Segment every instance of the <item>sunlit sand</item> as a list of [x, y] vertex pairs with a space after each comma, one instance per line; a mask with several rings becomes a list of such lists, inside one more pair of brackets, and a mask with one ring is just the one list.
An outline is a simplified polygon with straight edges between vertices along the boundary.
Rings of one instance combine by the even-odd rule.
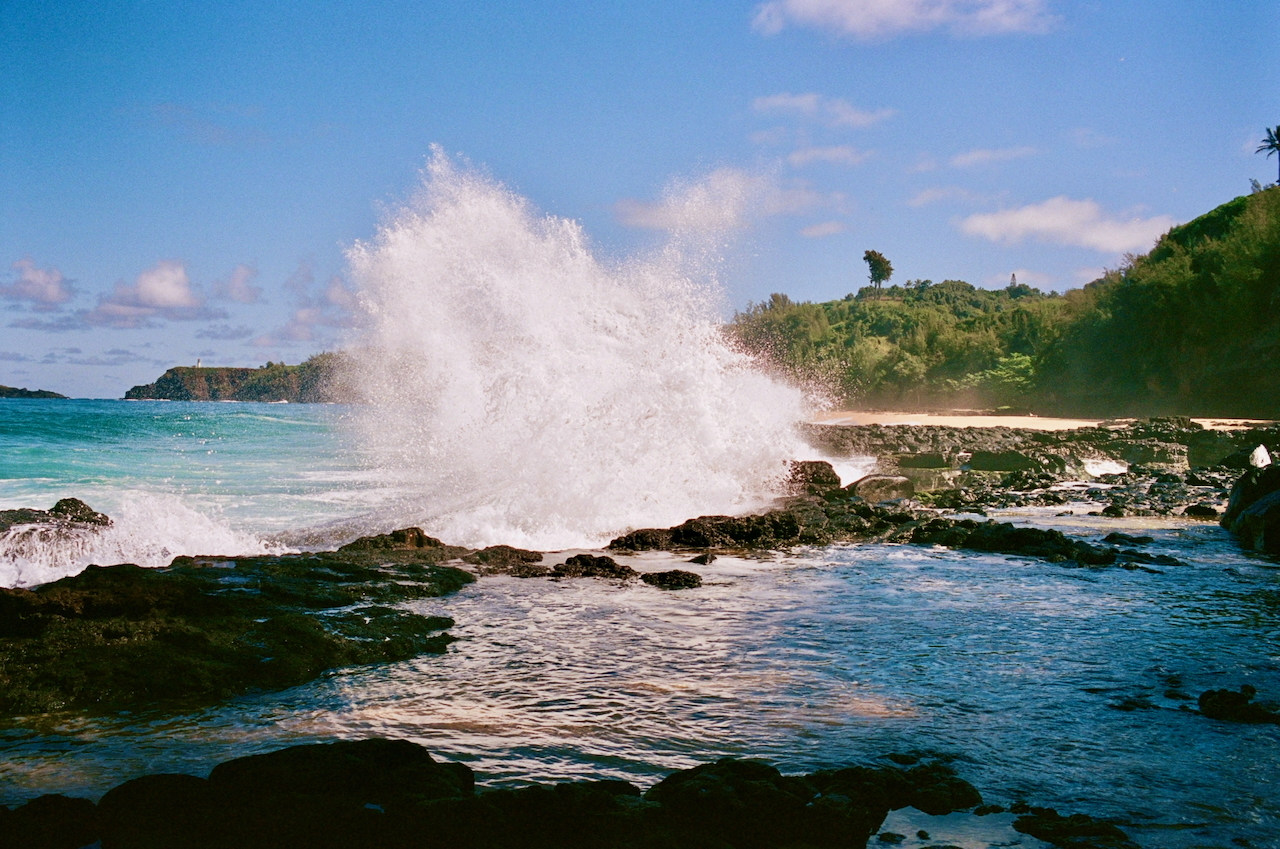
[[[812, 423], [850, 426], [861, 425], [928, 425], [963, 428], [968, 427], [1003, 427], [1051, 431], [1066, 430], [1097, 426], [1105, 422], [1119, 424], [1133, 421], [1133, 419], [1083, 419], [1044, 417], [1029, 415], [1006, 415], [884, 412], [855, 411], [846, 410], [828, 412], [813, 416]], [[1221, 418], [1193, 418], [1192, 421], [1210, 429], [1239, 429], [1274, 425], [1274, 421], [1251, 419]]]

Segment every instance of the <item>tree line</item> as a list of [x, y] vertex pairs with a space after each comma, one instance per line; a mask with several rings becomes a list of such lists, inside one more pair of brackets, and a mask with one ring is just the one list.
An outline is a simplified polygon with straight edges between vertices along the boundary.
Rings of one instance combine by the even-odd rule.
[[916, 280], [884, 287], [891, 269], [880, 253], [867, 252], [872, 284], [840, 299], [821, 303], [797, 302], [780, 293], [737, 314], [727, 328], [740, 345], [774, 370], [799, 383], [830, 394], [843, 404], [887, 408], [1002, 408], [1055, 414], [1101, 416], [1165, 414], [1280, 417], [1280, 187], [1271, 187], [1235, 199], [1164, 235], [1149, 254], [1126, 257], [1122, 265], [1082, 288], [1057, 294], [1014, 283], [1000, 290], [982, 290], [960, 280]]

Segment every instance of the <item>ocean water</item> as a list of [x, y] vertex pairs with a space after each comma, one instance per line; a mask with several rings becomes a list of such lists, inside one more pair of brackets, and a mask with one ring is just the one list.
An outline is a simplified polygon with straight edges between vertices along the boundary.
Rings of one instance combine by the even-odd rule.
[[[380, 735], [415, 739], [439, 756], [469, 762], [485, 785], [572, 778], [622, 777], [646, 786], [667, 771], [724, 755], [761, 756], [791, 772], [875, 760], [892, 751], [943, 754], [994, 803], [1026, 801], [1119, 820], [1144, 847], [1272, 846], [1280, 823], [1280, 727], [1215, 723], [1190, 710], [1202, 690], [1252, 683], [1264, 697], [1280, 697], [1280, 593], [1276, 561], [1244, 553], [1220, 527], [1180, 520], [1110, 520], [1030, 511], [1007, 518], [1095, 539], [1112, 530], [1144, 531], [1186, 565], [1152, 573], [1068, 568], [1036, 560], [897, 545], [835, 546], [748, 558], [724, 557], [702, 568], [703, 588], [668, 594], [635, 581], [481, 579], [450, 598], [409, 602], [410, 609], [453, 616], [458, 640], [444, 656], [332, 673], [288, 692], [255, 694], [194, 714], [54, 715], [0, 720], [0, 805], [54, 792], [95, 797], [124, 780], [155, 771], [206, 774], [217, 761], [304, 741]], [[447, 542], [476, 546], [502, 542], [548, 550], [548, 564], [635, 527], [671, 525], [691, 516], [753, 510], [775, 495], [789, 460], [816, 458], [795, 436], [806, 398], [771, 380], [723, 339], [711, 307], [717, 282], [704, 261], [715, 245], [680, 239], [648, 256], [605, 262], [575, 224], [540, 214], [502, 186], [436, 157], [419, 197], [351, 253], [363, 311], [351, 341], [370, 403], [350, 406], [98, 401], [0, 400], [0, 508], [47, 507], [73, 496], [114, 517], [111, 529], [64, 540], [17, 528], [0, 536], [0, 586], [31, 586], [107, 562], [162, 567], [179, 554], [244, 554], [332, 547], [356, 536], [415, 524]], [[1002, 817], [926, 822], [898, 813], [889, 827], [967, 848], [1038, 843], [1014, 834]], [[625, 559], [642, 572], [680, 566], [676, 556], [656, 553]], [[867, 459], [837, 460], [846, 481], [870, 469]]]

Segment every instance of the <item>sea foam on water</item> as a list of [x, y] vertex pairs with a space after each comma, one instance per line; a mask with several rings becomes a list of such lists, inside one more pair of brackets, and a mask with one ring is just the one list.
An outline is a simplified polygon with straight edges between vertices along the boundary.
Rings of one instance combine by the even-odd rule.
[[379, 467], [398, 478], [410, 493], [381, 517], [390, 525], [418, 524], [448, 542], [478, 546], [503, 542], [543, 549], [596, 545], [630, 528], [671, 525], [695, 515], [739, 512], [759, 505], [776, 491], [790, 461], [804, 452], [793, 427], [804, 415], [802, 393], [767, 378], [727, 343], [717, 316], [715, 279], [675, 241], [650, 257], [610, 263], [596, 257], [578, 223], [539, 212], [503, 185], [452, 162], [437, 149], [417, 198], [386, 220], [372, 241], [358, 243], [348, 252], [363, 311], [362, 332], [353, 345], [361, 384], [372, 404], [355, 413], [364, 444]]

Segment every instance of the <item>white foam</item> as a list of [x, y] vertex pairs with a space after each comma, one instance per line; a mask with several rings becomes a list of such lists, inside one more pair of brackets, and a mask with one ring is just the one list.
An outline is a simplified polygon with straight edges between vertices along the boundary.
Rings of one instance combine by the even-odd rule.
[[716, 314], [716, 282], [674, 246], [651, 258], [608, 265], [595, 257], [578, 223], [536, 212], [527, 201], [491, 180], [456, 166], [437, 150], [419, 198], [385, 222], [372, 242], [356, 244], [348, 254], [365, 316], [365, 331], [353, 347], [363, 367], [360, 381], [375, 403], [357, 416], [365, 445], [381, 466], [412, 486], [414, 495], [387, 510], [387, 524], [417, 523], [450, 542], [472, 545], [505, 543], [545, 548], [592, 546], [630, 528], [677, 523], [693, 515], [746, 510], [770, 496], [787, 472], [787, 461], [804, 451], [793, 426], [805, 417], [801, 393], [772, 381], [726, 343]]
[[269, 545], [255, 536], [239, 532], [183, 503], [178, 497], [145, 493], [125, 493], [109, 510], [114, 523], [106, 528], [69, 530], [38, 525], [16, 526], [0, 535], [0, 586], [8, 587], [37, 585], [79, 573], [90, 564], [105, 565], [128, 563], [149, 567], [164, 567], [179, 555], [222, 554], [229, 556], [280, 553], [286, 549]]
[[1122, 474], [1128, 471], [1129, 465], [1122, 461], [1106, 459], [1086, 459], [1083, 464], [1086, 473], [1092, 477], [1096, 477], [1107, 474]]

